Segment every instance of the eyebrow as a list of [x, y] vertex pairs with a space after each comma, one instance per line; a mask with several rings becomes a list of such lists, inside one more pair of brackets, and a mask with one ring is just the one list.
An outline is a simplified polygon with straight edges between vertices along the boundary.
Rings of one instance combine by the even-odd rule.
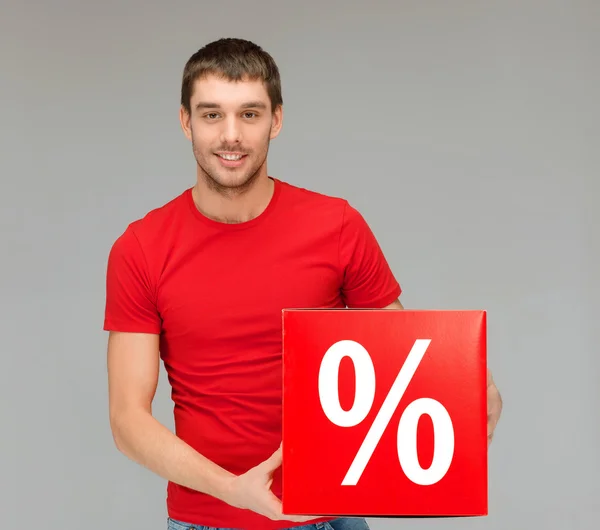
[[[221, 105], [217, 103], [201, 101], [194, 107], [198, 110], [205, 109], [210, 109], [214, 108], [216, 109], [221, 108]], [[260, 101], [250, 101], [242, 104], [240, 108], [251, 108], [266, 109], [266, 104]]]

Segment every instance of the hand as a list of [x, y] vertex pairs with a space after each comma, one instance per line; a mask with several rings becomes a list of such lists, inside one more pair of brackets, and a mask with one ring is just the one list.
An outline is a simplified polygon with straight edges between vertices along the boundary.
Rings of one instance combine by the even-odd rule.
[[500, 394], [493, 380], [492, 373], [488, 369], [487, 376], [487, 423], [488, 427], [487, 432], [488, 448], [493, 438], [495, 429], [501, 415], [503, 404]]
[[272, 477], [275, 470], [282, 465], [282, 450], [281, 446], [266, 460], [243, 474], [233, 478], [226, 501], [231, 505], [238, 508], [251, 510], [272, 520], [287, 520], [295, 522], [304, 522], [317, 518], [305, 516], [287, 516], [283, 514], [281, 501], [276, 497], [270, 489], [273, 481]]

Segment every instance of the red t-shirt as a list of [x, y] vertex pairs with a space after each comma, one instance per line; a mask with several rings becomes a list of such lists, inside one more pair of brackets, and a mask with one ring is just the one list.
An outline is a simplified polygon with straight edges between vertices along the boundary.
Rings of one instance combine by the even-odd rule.
[[[131, 224], [112, 246], [108, 261], [105, 330], [160, 334], [160, 352], [171, 384], [176, 434], [199, 452], [232, 473], [240, 474], [268, 458], [280, 445], [282, 414], [282, 308], [379, 308], [388, 305], [402, 293], [375, 238], [362, 216], [343, 199], [330, 197], [274, 179], [274, 195], [262, 214], [246, 223], [232, 224], [217, 222], [202, 215], [195, 206], [190, 189]], [[283, 521], [272, 521], [247, 510], [236, 509], [215, 498], [169, 482], [167, 500], [169, 517], [187, 522], [215, 527], [271, 529], [297, 525]], [[281, 498], [281, 470], [274, 475], [273, 492]]]

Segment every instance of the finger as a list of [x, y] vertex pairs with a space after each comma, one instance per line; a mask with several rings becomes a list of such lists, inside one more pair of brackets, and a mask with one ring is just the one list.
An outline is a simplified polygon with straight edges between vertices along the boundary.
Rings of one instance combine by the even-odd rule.
[[489, 391], [487, 397], [487, 411], [488, 417], [499, 417], [501, 413], [502, 407], [502, 399], [497, 391]]
[[502, 403], [500, 397], [494, 397], [493, 402], [490, 403], [488, 414], [488, 421], [493, 421], [495, 425], [499, 420], [501, 415], [502, 407]]
[[306, 522], [313, 521], [319, 518], [318, 516], [297, 516], [281, 514], [287, 520], [289, 520], [295, 522]]
[[314, 516], [288, 515], [283, 513], [282, 508], [282, 503], [280, 499], [269, 490], [267, 494], [268, 496], [268, 505], [267, 510], [272, 514], [271, 518], [275, 520], [283, 520], [295, 522], [305, 522], [313, 520], [319, 517]]
[[273, 471], [282, 465], [282, 451], [281, 446], [263, 463], [266, 471]]
[[488, 438], [492, 437], [495, 431], [498, 419], [497, 416], [492, 413], [492, 414], [488, 416], [487, 427], [487, 434]]
[[318, 517], [310, 516], [301, 516], [287, 515], [280, 512], [276, 515], [275, 520], [279, 520], [295, 522], [302, 523], [318, 519]]
[[307, 516], [291, 515], [287, 515], [280, 511], [277, 516], [277, 520], [284, 520], [294, 522], [302, 523], [312, 521], [319, 518], [315, 516]]

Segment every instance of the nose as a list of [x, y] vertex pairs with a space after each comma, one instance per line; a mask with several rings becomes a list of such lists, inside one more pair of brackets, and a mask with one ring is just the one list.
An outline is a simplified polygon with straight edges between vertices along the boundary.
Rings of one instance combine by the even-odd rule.
[[228, 119], [223, 121], [223, 128], [221, 132], [221, 141], [225, 144], [230, 144], [237, 143], [241, 142], [241, 129], [237, 120], [235, 116], [230, 116]]

